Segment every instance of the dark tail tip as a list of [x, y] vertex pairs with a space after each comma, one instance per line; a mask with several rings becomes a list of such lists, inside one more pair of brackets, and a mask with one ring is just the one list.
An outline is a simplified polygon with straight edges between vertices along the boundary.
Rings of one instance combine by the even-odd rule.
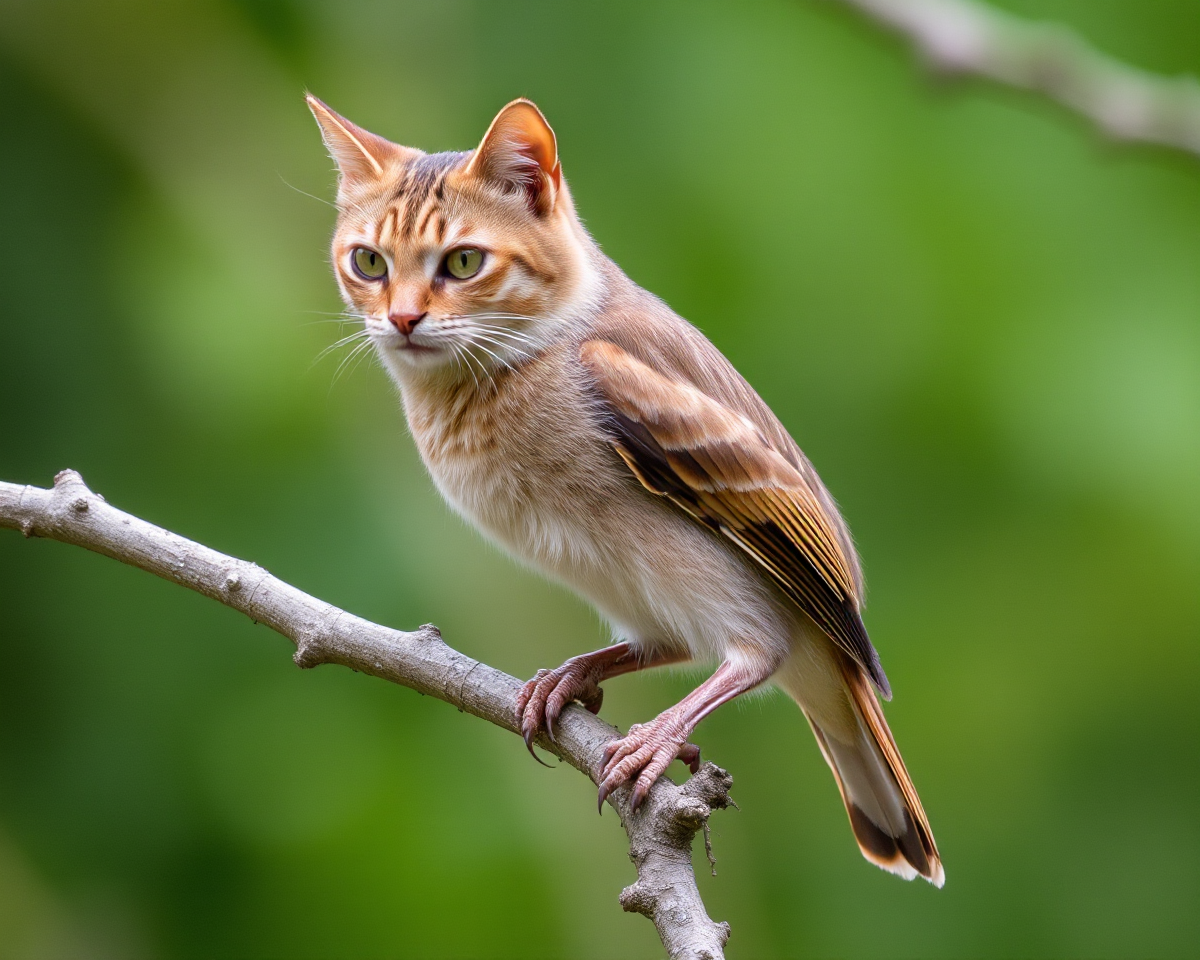
[[854, 835], [865, 858], [885, 870], [910, 880], [920, 876], [939, 888], [944, 884], [944, 872], [936, 852], [925, 841], [920, 830], [909, 813], [905, 810], [905, 831], [900, 837], [893, 837], [878, 826], [855, 804], [848, 802], [847, 807]]

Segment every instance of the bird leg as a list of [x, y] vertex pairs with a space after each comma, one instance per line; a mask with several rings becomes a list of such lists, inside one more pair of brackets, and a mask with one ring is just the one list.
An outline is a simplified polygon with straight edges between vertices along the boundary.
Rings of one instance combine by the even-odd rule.
[[[689, 659], [690, 655], [685, 651], [661, 650], [642, 655], [628, 643], [623, 642], [590, 653], [571, 658], [555, 670], [539, 670], [535, 677], [526, 683], [518, 696], [516, 712], [526, 744], [532, 754], [532, 740], [543, 724], [550, 738], [554, 740], [554, 726], [564, 706], [573, 700], [579, 700], [593, 715], [599, 712], [603, 699], [603, 691], [599, 685], [607, 679], [639, 670]], [[698, 748], [695, 752], [698, 763]]]
[[714, 674], [677, 704], [647, 723], [632, 726], [626, 736], [610, 743], [603, 753], [604, 766], [599, 787], [599, 805], [601, 809], [606, 798], [616, 788], [636, 775], [631, 806], [636, 810], [656, 780], [677, 756], [682, 760], [685, 749], [695, 750], [694, 772], [698, 768], [699, 750], [687, 742], [698, 723], [716, 708], [768, 679], [774, 670], [774, 665], [755, 665], [727, 660], [718, 667]]

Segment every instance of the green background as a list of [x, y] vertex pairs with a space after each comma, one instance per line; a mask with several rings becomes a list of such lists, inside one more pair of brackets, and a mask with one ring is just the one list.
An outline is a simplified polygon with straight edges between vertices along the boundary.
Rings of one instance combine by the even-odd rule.
[[[340, 307], [326, 260], [332, 209], [332, 172], [301, 95], [306, 88], [375, 132], [431, 151], [474, 146], [497, 108], [518, 94], [535, 98], [557, 129], [565, 172], [589, 229], [627, 272], [700, 326], [758, 388], [813, 459], [853, 525], [871, 586], [867, 622], [897, 694], [887, 710], [946, 859], [946, 889], [899, 882], [857, 855], [833, 782], [796, 707], [772, 693], [719, 710], [696, 734], [707, 756], [730, 768], [740, 809], [714, 818], [719, 875], [700, 879], [712, 916], [733, 923], [730, 957], [1186, 957], [1200, 950], [1200, 159], [1155, 148], [1114, 148], [1075, 117], [1025, 94], [927, 76], [905, 45], [831, 3], [199, 2], [5, 0], [0, 14], [0, 478], [43, 485], [68, 465], [117, 506], [266, 568], [330, 602], [399, 628], [436, 621], [452, 646], [521, 677], [602, 643], [602, 626], [577, 600], [517, 569], [447, 512], [425, 477], [384, 374], [369, 361], [334, 382], [338, 358], [312, 361], [340, 332], [323, 318]], [[537, 767], [517, 738], [408, 691], [338, 668], [296, 671], [285, 640], [204, 598], [82, 550], [0, 533], [0, 955], [7, 957], [655, 957], [661, 950], [648, 921], [619, 911], [616, 894], [634, 875], [615, 816], [596, 817], [593, 786], [572, 770]], [[1063, 20], [1105, 51], [1159, 73], [1200, 72], [1200, 5], [1182, 0], [1013, 0], [1009, 10]], [[658, 673], [610, 682], [604, 715], [622, 726], [651, 716], [684, 693], [697, 675]]]

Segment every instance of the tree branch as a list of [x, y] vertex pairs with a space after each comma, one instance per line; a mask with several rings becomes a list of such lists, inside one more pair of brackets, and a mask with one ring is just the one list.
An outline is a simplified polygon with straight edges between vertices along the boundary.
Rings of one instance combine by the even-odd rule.
[[[88, 489], [78, 472], [67, 470], [58, 474], [51, 490], [0, 482], [0, 526], [21, 530], [28, 537], [43, 537], [74, 544], [142, 569], [210, 597], [265, 624], [296, 643], [295, 662], [304, 669], [334, 662], [437, 698], [514, 733], [519, 733], [514, 707], [521, 683], [515, 678], [457, 652], [444, 643], [437, 628], [428, 624], [413, 632], [398, 631], [361, 619], [284, 583], [256, 565], [220, 553], [116, 509]], [[697, 887], [691, 861], [692, 839], [706, 824], [712, 810], [727, 807], [732, 779], [721, 769], [708, 762], [683, 787], [660, 777], [636, 814], [629, 809], [631, 789], [627, 784], [608, 797], [628, 835], [638, 879], [619, 896], [623, 910], [645, 914], [653, 921], [669, 957], [690, 960], [722, 960], [730, 926], [709, 919]], [[597, 782], [602, 768], [601, 752], [619, 731], [575, 704], [562, 713], [553, 743], [542, 733], [537, 743]]]
[[1166, 78], [1135, 68], [1092, 48], [1069, 30], [1056, 24], [1032, 23], [973, 0], [841, 0], [910, 39], [933, 67], [945, 72], [978, 75], [1013, 87], [1040, 93], [1090, 120], [1109, 136], [1117, 140], [1145, 142], [1177, 148], [1200, 156], [1200, 85], [1193, 76]]

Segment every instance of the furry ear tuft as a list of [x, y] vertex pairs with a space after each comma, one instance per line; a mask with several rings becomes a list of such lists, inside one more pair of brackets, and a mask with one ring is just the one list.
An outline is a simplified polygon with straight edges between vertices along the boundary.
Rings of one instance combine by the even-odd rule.
[[552, 210], [561, 184], [561, 166], [558, 159], [555, 135], [542, 113], [531, 101], [521, 98], [506, 105], [496, 116], [472, 158], [466, 172], [492, 182], [507, 191], [524, 194], [534, 212], [544, 215]]
[[338, 114], [317, 98], [308, 93], [306, 101], [320, 128], [325, 143], [340, 172], [339, 196], [346, 188], [380, 179], [390, 165], [398, 161], [402, 162], [419, 152], [393, 143], [354, 124]]

